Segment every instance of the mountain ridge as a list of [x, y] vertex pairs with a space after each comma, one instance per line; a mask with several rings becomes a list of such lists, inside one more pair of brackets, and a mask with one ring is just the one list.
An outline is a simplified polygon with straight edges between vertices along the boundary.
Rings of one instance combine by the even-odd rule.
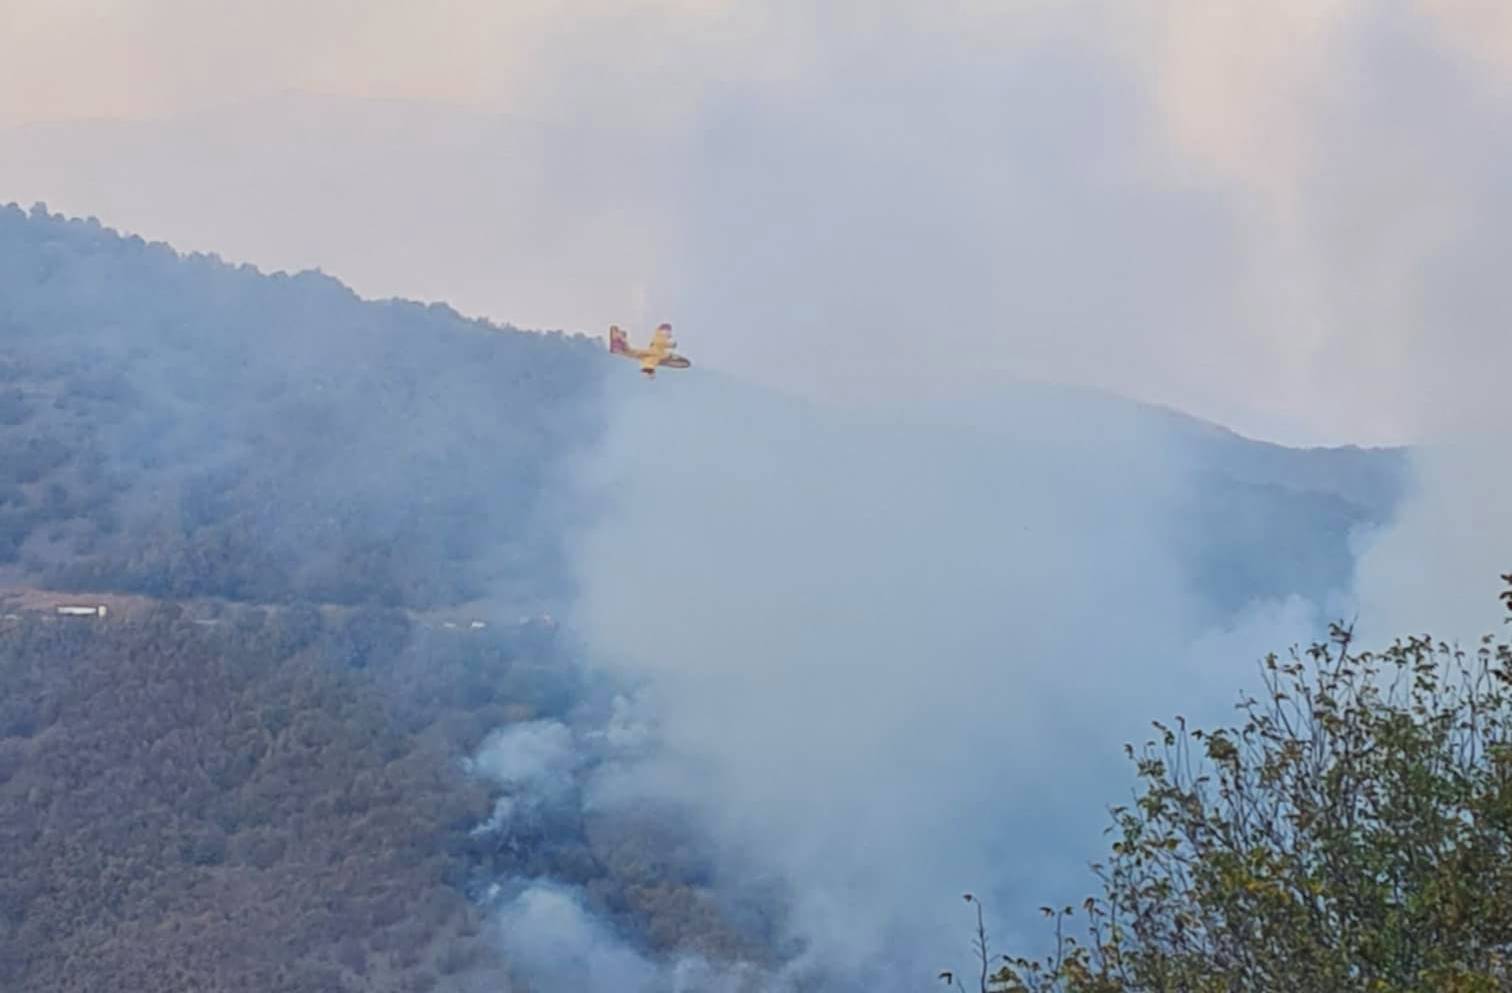
[[[361, 297], [338, 278], [316, 270], [270, 272], [113, 230], [99, 222], [10, 205], [0, 209], [0, 323], [0, 455], [0, 579], [64, 588], [270, 601], [302, 599], [424, 609], [489, 597], [534, 611], [563, 608], [572, 595], [558, 536], [587, 509], [570, 505], [574, 465], [590, 452], [618, 395], [638, 387], [591, 337], [465, 318], [446, 304]], [[658, 389], [709, 397], [732, 390], [812, 424], [873, 421], [874, 428], [946, 431], [942, 438], [1010, 436], [1069, 447], [1103, 447], [1137, 435], [1177, 438], [1185, 471], [1213, 480], [1238, 510], [1193, 510], [1214, 519], [1203, 533], [1183, 538], [1209, 558], [1236, 533], [1254, 537], [1221, 556], [1265, 560], [1260, 544], [1312, 513], [1330, 521], [1326, 560], [1338, 561], [1338, 530], [1386, 522], [1406, 483], [1405, 449], [1291, 448], [1241, 435], [1183, 412], [1088, 388], [1019, 383], [956, 399], [950, 405], [881, 414], [775, 393], [717, 371], [694, 371], [699, 380], [657, 382]], [[1313, 563], [1296, 576], [1272, 575], [1264, 594], [1320, 593], [1348, 577]], [[1309, 532], [1291, 543], [1299, 560], [1309, 558]], [[1234, 603], [1257, 592], [1235, 587], [1225, 597]], [[1203, 568], [1211, 575], [1233, 570], [1221, 563]]]

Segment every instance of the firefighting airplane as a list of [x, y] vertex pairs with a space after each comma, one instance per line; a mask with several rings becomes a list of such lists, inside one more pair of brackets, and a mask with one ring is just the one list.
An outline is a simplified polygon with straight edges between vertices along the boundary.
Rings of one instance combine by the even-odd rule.
[[676, 342], [672, 336], [670, 324], [663, 323], [655, 330], [648, 348], [642, 349], [630, 347], [626, 333], [616, 325], [611, 325], [609, 332], [609, 350], [613, 354], [640, 361], [642, 374], [653, 379], [658, 366], [676, 369], [685, 369], [691, 367], [691, 361], [675, 352]]

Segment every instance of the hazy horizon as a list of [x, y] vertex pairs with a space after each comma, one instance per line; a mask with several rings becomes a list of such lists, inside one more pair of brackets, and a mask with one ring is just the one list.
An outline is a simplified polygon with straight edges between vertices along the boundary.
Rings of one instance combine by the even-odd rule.
[[1512, 350], [1496, 323], [1502, 292], [1490, 274], [1506, 237], [1479, 223], [1502, 198], [1508, 118], [1499, 103], [1510, 24], [1460, 0], [1419, 0], [1386, 10], [1350, 0], [1225, 11], [1182, 1], [963, 4], [929, 13], [862, 4], [742, 6], [722, 1], [488, 5], [464, 0], [421, 11], [396, 2], [190, 6], [168, 0], [92, 5], [5, 0], [17, 52], [0, 74], [0, 198], [51, 207], [272, 269], [322, 267], [366, 295], [446, 300], [463, 312], [522, 326], [590, 330], [671, 320], [702, 364], [801, 393], [849, 402], [1017, 378], [1090, 386], [1177, 408], [1253, 436], [1290, 444], [1397, 443], [1440, 435], [1490, 411], [1485, 402]]

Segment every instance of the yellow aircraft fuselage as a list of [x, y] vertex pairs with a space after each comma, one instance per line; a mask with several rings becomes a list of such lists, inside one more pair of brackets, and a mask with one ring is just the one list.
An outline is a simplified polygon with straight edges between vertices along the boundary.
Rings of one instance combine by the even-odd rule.
[[654, 378], [657, 367], [684, 369], [691, 367], [691, 361], [674, 351], [676, 343], [672, 336], [670, 324], [664, 323], [657, 328], [648, 347], [643, 349], [632, 347], [625, 332], [616, 325], [610, 326], [609, 347], [611, 353], [640, 362], [642, 373], [649, 378]]

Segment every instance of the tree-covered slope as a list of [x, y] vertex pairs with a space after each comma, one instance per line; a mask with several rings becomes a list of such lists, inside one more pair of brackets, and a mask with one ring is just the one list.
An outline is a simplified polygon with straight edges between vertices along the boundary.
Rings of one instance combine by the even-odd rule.
[[749, 944], [701, 894], [705, 880], [669, 855], [686, 842], [667, 824], [596, 821], [569, 804], [503, 838], [472, 831], [488, 817], [497, 792], [462, 763], [494, 728], [535, 719], [562, 719], [583, 700], [583, 687], [545, 634], [525, 628], [400, 631], [353, 668], [353, 643], [363, 637], [366, 610], [226, 606], [210, 625], [199, 608], [158, 602], [90, 621], [7, 607], [0, 619], [0, 988], [39, 991], [138, 990], [159, 993], [477, 992], [508, 988], [497, 932], [471, 899], [492, 880], [536, 876], [568, 881], [590, 892], [593, 910], [651, 947], [716, 950]]
[[579, 338], [526, 333], [463, 319], [445, 306], [365, 301], [320, 273], [268, 274], [118, 234], [96, 223], [0, 207], [0, 563], [29, 580], [72, 587], [261, 600], [305, 599], [426, 606], [492, 595], [560, 593], [549, 508], [539, 499], [558, 460], [591, 433], [595, 380], [591, 344]]
[[[559, 543], [572, 518], [561, 473], [601, 420], [597, 349], [585, 340], [467, 322], [445, 307], [359, 300], [332, 278], [262, 274], [35, 210], [0, 209], [0, 843], [0, 986], [39, 990], [456, 991], [508, 988], [496, 929], [482, 923], [473, 898], [494, 879], [541, 876], [584, 887], [594, 912], [652, 948], [748, 946], [708, 905], [697, 866], [669, 871], [665, 851], [685, 843], [669, 825], [594, 820], [569, 802], [540, 831], [501, 838], [472, 831], [489, 817], [498, 789], [464, 773], [463, 762], [494, 729], [533, 719], [566, 720], [589, 696], [551, 624], [516, 625], [516, 607], [570, 596]], [[107, 619], [59, 619], [33, 587], [99, 592], [114, 605]], [[501, 610], [483, 629], [466, 622], [489, 611], [481, 597]]]
[[0, 985], [7, 989], [64, 990], [114, 989], [250, 991], [409, 990], [440, 961], [482, 963], [487, 951], [466, 900], [451, 885], [466, 869], [447, 831], [486, 810], [486, 799], [445, 766], [445, 741], [396, 727], [375, 687], [324, 662], [313, 631], [298, 618], [245, 614], [225, 630], [195, 625], [170, 606], [141, 617], [105, 624], [59, 621], [42, 614], [0, 623], [0, 832]]

